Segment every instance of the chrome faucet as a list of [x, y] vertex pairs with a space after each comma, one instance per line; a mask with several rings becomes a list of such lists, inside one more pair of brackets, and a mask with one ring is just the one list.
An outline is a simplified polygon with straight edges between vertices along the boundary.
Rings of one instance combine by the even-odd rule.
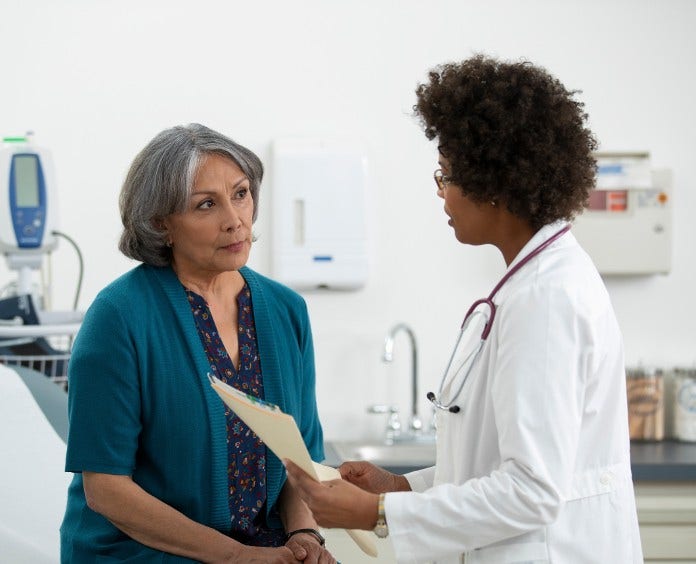
[[422, 428], [422, 421], [418, 415], [417, 400], [418, 389], [417, 366], [417, 347], [415, 335], [412, 329], [406, 323], [399, 323], [390, 330], [385, 339], [383, 354], [382, 358], [384, 362], [391, 362], [393, 359], [393, 354], [394, 342], [396, 334], [402, 331], [406, 332], [410, 340], [412, 353], [412, 365], [411, 388], [412, 393], [411, 406], [411, 415], [409, 423], [409, 432], [413, 435], [421, 434]]
[[401, 439], [402, 431], [398, 407], [381, 404], [379, 404], [368, 406], [367, 412], [373, 414], [383, 414], [388, 413], [389, 415], [386, 431], [385, 440], [385, 444], [389, 445], [393, 444]]

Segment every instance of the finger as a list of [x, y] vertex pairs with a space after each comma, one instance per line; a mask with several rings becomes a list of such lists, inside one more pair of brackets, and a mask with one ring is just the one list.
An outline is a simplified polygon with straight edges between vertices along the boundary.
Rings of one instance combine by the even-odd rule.
[[[315, 564], [321, 561], [321, 555], [326, 551], [324, 547], [319, 545], [313, 537], [311, 540], [304, 539], [298, 540], [305, 548], [305, 555], [301, 559], [307, 564]], [[296, 558], [297, 556], [297, 552], [295, 552]]]
[[[285, 546], [274, 549], [279, 551], [277, 555], [279, 559], [275, 558], [271, 561], [280, 564], [280, 562], [286, 562], [294, 564], [302, 564], [302, 560], [295, 557], [291, 550], [286, 546]], [[256, 561], [256, 559], [253, 560]]]
[[324, 548], [318, 545], [312, 552], [308, 552], [308, 557], [304, 560], [305, 564], [318, 564], [323, 561], [321, 556], [326, 552]]
[[287, 463], [286, 468], [289, 480], [293, 487], [297, 490], [301, 497], [305, 498], [314, 492], [316, 487], [321, 485], [317, 481], [298, 466], [285, 458], [284, 462]]
[[338, 470], [342, 478], [349, 481], [352, 479], [358, 478], [364, 474], [364, 470], [362, 466], [353, 462], [345, 462], [339, 466]]
[[320, 556], [319, 560], [318, 561], [319, 564], [336, 564], [336, 561], [332, 555], [328, 550], [324, 550]]
[[345, 479], [351, 474], [351, 468], [348, 463], [342, 463], [338, 468], [338, 470], [344, 480]]
[[293, 550], [293, 554], [296, 559], [301, 561], [305, 561], [308, 557], [308, 553], [306, 549], [300, 546], [299, 546], [292, 549]]
[[307, 479], [313, 481], [313, 478], [297, 465], [288, 459], [283, 459], [282, 461], [286, 469], [287, 474], [292, 477], [297, 481], [305, 480]]
[[287, 459], [283, 459], [282, 461], [285, 467], [288, 478], [293, 486], [297, 487], [301, 481], [303, 473], [301, 469], [291, 461]]
[[281, 461], [285, 468], [289, 475], [290, 474], [294, 474], [297, 470], [298, 468], [290, 459], [284, 458]]
[[308, 552], [302, 544], [292, 537], [285, 546], [291, 550], [294, 556], [298, 560], [305, 560], [308, 554]]

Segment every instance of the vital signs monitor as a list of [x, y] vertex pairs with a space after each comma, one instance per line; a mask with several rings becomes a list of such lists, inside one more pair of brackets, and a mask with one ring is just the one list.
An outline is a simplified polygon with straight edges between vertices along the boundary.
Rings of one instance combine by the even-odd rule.
[[56, 203], [53, 197], [53, 174], [50, 156], [46, 150], [33, 146], [25, 137], [5, 138], [0, 149], [0, 251], [6, 255], [33, 250], [48, 252], [55, 246], [55, 240], [52, 234]]

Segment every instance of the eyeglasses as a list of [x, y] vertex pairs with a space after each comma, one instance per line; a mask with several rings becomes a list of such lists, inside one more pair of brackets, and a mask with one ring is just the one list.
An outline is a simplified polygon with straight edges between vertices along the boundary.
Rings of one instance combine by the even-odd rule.
[[433, 174], [433, 177], [439, 191], [443, 191], [447, 185], [451, 180], [449, 176], [444, 175], [441, 169], [436, 169]]

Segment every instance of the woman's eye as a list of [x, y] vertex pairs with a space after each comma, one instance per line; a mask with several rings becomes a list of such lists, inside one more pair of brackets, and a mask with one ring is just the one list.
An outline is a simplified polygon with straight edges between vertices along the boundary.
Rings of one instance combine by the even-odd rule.
[[249, 188], [240, 188], [235, 194], [236, 199], [241, 200], [245, 198], [249, 192]]
[[213, 204], [212, 200], [208, 199], [201, 201], [197, 206], [197, 209], [209, 209], [211, 208]]

